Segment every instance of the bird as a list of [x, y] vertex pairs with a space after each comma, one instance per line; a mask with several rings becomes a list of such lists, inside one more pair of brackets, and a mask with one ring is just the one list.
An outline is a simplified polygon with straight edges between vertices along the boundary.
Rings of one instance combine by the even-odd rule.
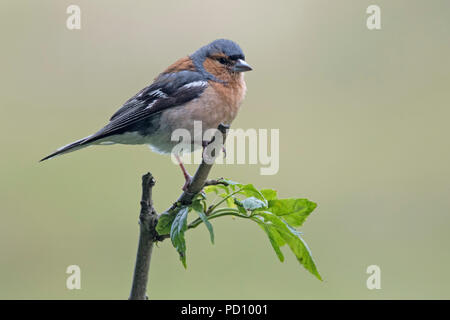
[[[66, 145], [40, 160], [46, 160], [93, 145], [123, 144], [128, 145], [149, 145], [151, 150], [161, 154], [170, 154], [174, 147], [179, 142], [171, 140], [172, 132], [177, 129], [185, 129], [193, 135], [194, 121], [200, 121], [203, 132], [209, 129], [215, 129], [221, 124], [229, 126], [236, 117], [245, 96], [247, 88], [244, 78], [244, 72], [253, 70], [251, 66], [246, 62], [244, 53], [241, 48], [236, 42], [226, 39], [217, 39], [195, 51], [194, 53], [179, 59], [156, 77], [151, 84], [147, 86], [125, 102], [111, 117], [106, 125], [95, 133]], [[178, 155], [175, 155], [185, 178], [184, 191], [188, 188], [191, 179]], [[193, 139], [190, 143], [193, 149], [204, 142]]]

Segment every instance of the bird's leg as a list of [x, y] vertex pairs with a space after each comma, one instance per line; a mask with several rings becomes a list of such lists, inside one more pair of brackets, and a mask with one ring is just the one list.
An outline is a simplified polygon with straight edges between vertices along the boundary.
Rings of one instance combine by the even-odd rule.
[[188, 188], [192, 180], [192, 178], [188, 172], [187, 171], [179, 156], [177, 155], [175, 155], [176, 158], [179, 165], [181, 169], [185, 179], [185, 183], [182, 188], [183, 191], [186, 191]]

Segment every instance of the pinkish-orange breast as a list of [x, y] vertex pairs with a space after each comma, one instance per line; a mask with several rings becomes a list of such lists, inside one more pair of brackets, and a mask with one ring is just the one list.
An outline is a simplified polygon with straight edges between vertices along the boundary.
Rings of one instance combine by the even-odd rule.
[[217, 128], [220, 123], [231, 124], [237, 115], [239, 108], [244, 97], [246, 88], [243, 78], [238, 86], [228, 86], [220, 85], [216, 82], [210, 81], [208, 86], [199, 98], [194, 99], [182, 106], [176, 107], [169, 109], [163, 113], [161, 121], [168, 130], [171, 131], [181, 128], [187, 129], [192, 135], [194, 128], [194, 121], [201, 121], [203, 133], [208, 129]]

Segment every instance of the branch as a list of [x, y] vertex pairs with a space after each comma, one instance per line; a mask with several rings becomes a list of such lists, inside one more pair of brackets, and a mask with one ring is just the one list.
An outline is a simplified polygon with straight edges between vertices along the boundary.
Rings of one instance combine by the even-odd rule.
[[[210, 171], [213, 165], [214, 161], [218, 154], [214, 154], [214, 151], [212, 151], [212, 161], [205, 161], [204, 156], [203, 157], [202, 162], [198, 168], [189, 186], [186, 191], [182, 193], [177, 202], [178, 202], [182, 205], [189, 205], [192, 201], [195, 196], [200, 192], [207, 183], [211, 183], [218, 182], [218, 180], [207, 180]], [[221, 147], [225, 142], [227, 131], [230, 127], [221, 123], [218, 127], [218, 129], [222, 135]], [[213, 141], [206, 146], [204, 154], [210, 151], [214, 146]]]
[[[195, 196], [202, 190], [204, 186], [213, 184], [226, 183], [223, 181], [219, 183], [220, 179], [216, 180], [207, 180], [210, 171], [213, 165], [215, 159], [218, 155], [214, 154], [213, 148], [215, 147], [213, 139], [206, 147], [203, 155], [207, 152], [210, 152], [212, 155], [212, 161], [205, 161], [205, 157], [203, 156], [202, 161], [195, 174], [192, 179], [192, 180], [186, 191], [184, 191], [178, 199], [170, 208], [166, 210], [163, 214], [168, 214], [176, 210], [180, 207], [184, 205], [190, 205]], [[219, 124], [218, 129], [222, 135], [221, 147], [225, 142], [227, 131], [229, 129], [229, 125]], [[163, 236], [162, 239], [167, 238]]]
[[[156, 182], [150, 172], [142, 176], [142, 191], [141, 210], [139, 218], [140, 222], [140, 234], [134, 273], [132, 287], [129, 300], [143, 300], [148, 299], [146, 291], [151, 258], [153, 246], [156, 241], [162, 241], [171, 235], [158, 235], [155, 229], [158, 221], [159, 216], [153, 207], [152, 196], [152, 189]], [[213, 144], [214, 138], [205, 148], [202, 161], [191, 181], [186, 191], [183, 192], [175, 203], [167, 210], [162, 214], [169, 214], [175, 212], [183, 205], [190, 205], [195, 196], [207, 185], [228, 184], [224, 181], [219, 180], [207, 180], [210, 171], [217, 156], [212, 148], [217, 147], [217, 144]], [[222, 135], [222, 140], [220, 146], [223, 147], [229, 126], [220, 124], [218, 129]], [[205, 161], [205, 152], [209, 152], [212, 157], [209, 161]]]
[[222, 179], [224, 178], [220, 178], [216, 180], [209, 180], [205, 181], [204, 186], [221, 185], [227, 186], [230, 184]]
[[148, 281], [148, 277], [151, 258], [153, 246], [156, 239], [157, 234], [155, 229], [157, 221], [157, 214], [153, 206], [152, 197], [152, 189], [155, 184], [155, 180], [150, 172], [142, 176], [142, 188], [141, 209], [139, 218], [140, 232], [139, 241], [133, 278], [132, 288], [129, 299], [132, 300], [144, 300], [148, 299], [146, 295], [146, 289]]

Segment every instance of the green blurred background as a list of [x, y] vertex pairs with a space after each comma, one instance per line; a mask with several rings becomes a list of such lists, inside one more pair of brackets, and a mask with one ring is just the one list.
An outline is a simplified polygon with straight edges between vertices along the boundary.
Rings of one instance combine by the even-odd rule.
[[[154, 193], [157, 210], [164, 211], [179, 194], [183, 179], [177, 167], [166, 157], [152, 153], [144, 146], [93, 147], [41, 164], [36, 161], [60, 146], [98, 130], [122, 103], [151, 81], [166, 66], [212, 40], [223, 37], [239, 42], [255, 71], [246, 74], [248, 94], [233, 128], [280, 128], [280, 171], [274, 176], [259, 176], [259, 165], [217, 165], [211, 174], [278, 190], [282, 197], [307, 197], [320, 205], [302, 229], [325, 282], [318, 281], [301, 267], [290, 252], [285, 251], [288, 260], [280, 264], [262, 230], [252, 223], [225, 218], [213, 221], [217, 243], [212, 246], [205, 227], [187, 233], [188, 268], [185, 272], [169, 240], [155, 248], [151, 269], [150, 297], [156, 299], [317, 299], [450, 298], [450, 196], [449, 102], [450, 98], [450, 1], [317, 1], [78, 1], [8, 1], [0, 3], [1, 67], [0, 144], [0, 299], [45, 299], [121, 299], [128, 298], [137, 244], [140, 176], [150, 170], [158, 180]], [[366, 27], [366, 7], [371, 4], [381, 5], [382, 30], [370, 32]], [[66, 29], [66, 7], [72, 3], [81, 6], [82, 30]], [[73, 263], [81, 267], [81, 290], [67, 290], [65, 269]], [[366, 267], [375, 263], [381, 267], [381, 290], [366, 289]]]

